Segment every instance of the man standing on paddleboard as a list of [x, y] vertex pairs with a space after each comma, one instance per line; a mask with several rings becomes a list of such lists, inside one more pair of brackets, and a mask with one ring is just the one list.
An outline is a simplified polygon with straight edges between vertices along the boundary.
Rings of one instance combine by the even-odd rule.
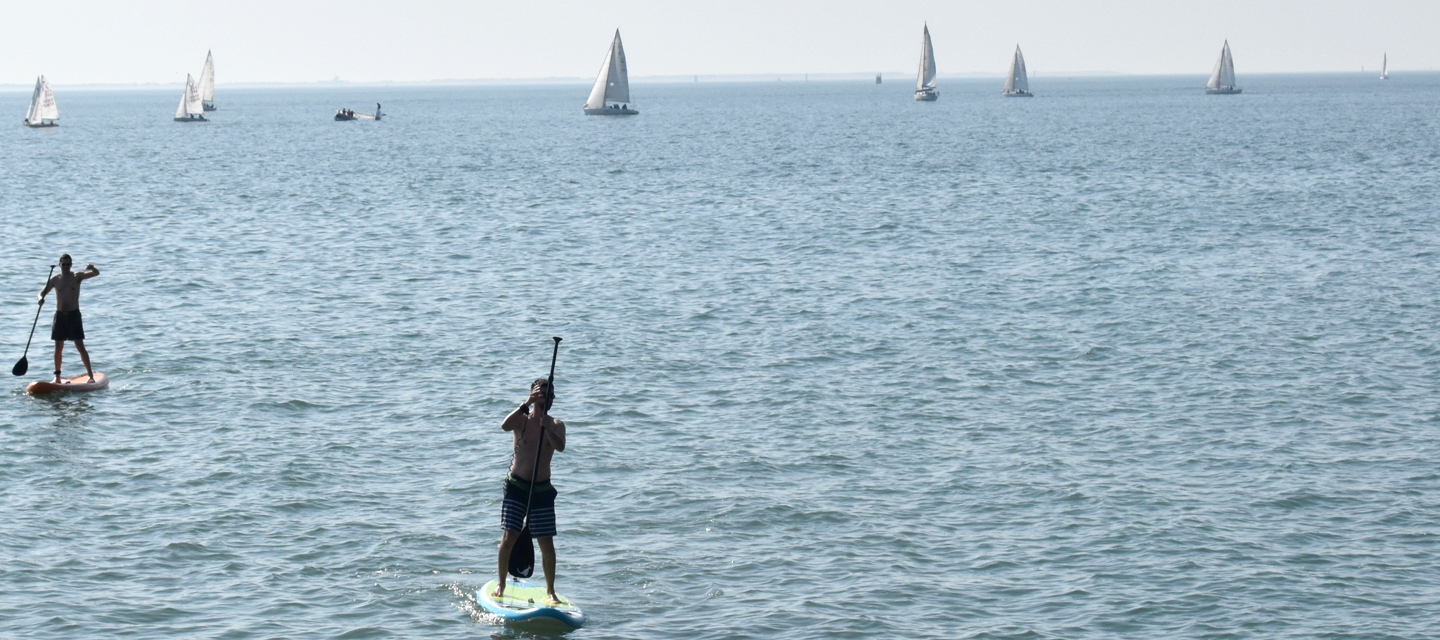
[[[551, 483], [550, 463], [554, 452], [564, 452], [566, 431], [564, 422], [549, 415], [549, 381], [543, 377], [532, 382], [528, 399], [503, 420], [501, 428], [512, 433], [513, 448], [512, 463], [505, 483], [502, 510], [503, 536], [498, 555], [498, 587], [492, 595], [498, 599], [503, 597], [506, 585], [510, 552], [519, 539], [526, 520], [526, 503], [529, 496], [529, 528], [541, 551], [547, 591], [547, 605], [557, 605], [561, 602], [555, 593], [554, 582], [556, 564], [553, 537], [557, 532], [554, 505], [557, 492]], [[544, 439], [541, 443], [542, 426]]]
[[61, 273], [53, 276], [39, 294], [37, 302], [43, 306], [46, 295], [53, 289], [56, 293], [57, 306], [52, 325], [51, 339], [55, 341], [55, 369], [53, 382], [59, 384], [65, 382], [61, 376], [61, 369], [64, 341], [73, 341], [84, 363], [90, 382], [95, 382], [93, 369], [84, 342], [85, 337], [79, 303], [80, 285], [82, 281], [98, 276], [101, 272], [92, 264], [87, 264], [85, 271], [76, 273], [71, 271], [73, 262], [70, 255], [63, 253], [59, 260]]

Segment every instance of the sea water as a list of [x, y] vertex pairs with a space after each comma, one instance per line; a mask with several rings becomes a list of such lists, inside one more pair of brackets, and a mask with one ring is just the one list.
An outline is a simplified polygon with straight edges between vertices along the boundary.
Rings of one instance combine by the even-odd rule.
[[[221, 89], [209, 124], [171, 122], [179, 91], [57, 91], [63, 126], [33, 131], [19, 125], [29, 92], [0, 94], [12, 126], [0, 127], [0, 309], [7, 357], [19, 358], [46, 269], [63, 251], [102, 270], [82, 292], [89, 352], [113, 384], [100, 394], [26, 397], [22, 386], [50, 371], [49, 302], [29, 352], [30, 376], [9, 381], [0, 412], [0, 638], [466, 638], [515, 635], [479, 614], [474, 591], [492, 577], [510, 438], [498, 425], [548, 366], [553, 336], [562, 336], [554, 413], [568, 423], [568, 448], [557, 456], [559, 586], [591, 619], [573, 638], [803, 638], [1426, 637], [1440, 629], [1440, 187], [1440, 74], [1397, 74], [1386, 83], [1370, 75], [1246, 76], [1243, 96], [1204, 96], [1202, 78], [1034, 78], [1035, 99], [1002, 99], [999, 80], [943, 80], [938, 103], [914, 103], [906, 83], [820, 82], [634, 84], [637, 118], [582, 117], [586, 85]], [[335, 108], [366, 112], [383, 102], [384, 121], [333, 122]], [[72, 348], [64, 372], [82, 371]]]

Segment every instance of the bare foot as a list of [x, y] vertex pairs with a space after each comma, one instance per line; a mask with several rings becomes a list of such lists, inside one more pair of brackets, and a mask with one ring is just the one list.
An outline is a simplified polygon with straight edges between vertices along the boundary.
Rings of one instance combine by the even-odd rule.
[[547, 606], [560, 606], [562, 603], [558, 596], [555, 593], [551, 592], [547, 594], [545, 602]]
[[90, 383], [94, 383], [95, 381], [94, 375], [90, 373], [89, 377], [89, 381]]
[[504, 585], [499, 585], [491, 594], [492, 597], [498, 600], [504, 598]]
[[65, 382], [59, 373], [56, 374], [51, 382], [54, 384], [64, 384]]

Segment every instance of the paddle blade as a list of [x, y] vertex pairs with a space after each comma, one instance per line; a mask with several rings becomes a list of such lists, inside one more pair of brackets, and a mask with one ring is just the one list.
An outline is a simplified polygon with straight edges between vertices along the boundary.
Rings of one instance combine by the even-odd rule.
[[533, 574], [534, 564], [534, 550], [531, 535], [527, 524], [522, 530], [518, 539], [510, 552], [508, 564], [508, 572], [518, 578], [529, 578]]
[[12, 369], [12, 374], [15, 376], [24, 376], [28, 370], [28, 356], [22, 356], [22, 358], [16, 363]]

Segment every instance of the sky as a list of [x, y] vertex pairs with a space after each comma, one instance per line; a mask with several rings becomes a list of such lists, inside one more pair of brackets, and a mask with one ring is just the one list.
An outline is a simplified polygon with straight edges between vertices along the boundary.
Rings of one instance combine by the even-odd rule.
[[1440, 69], [1440, 0], [1212, 0], [1202, 1], [1132, 0], [831, 0], [725, 0], [708, 2], [633, 0], [402, 0], [246, 0], [163, 1], [53, 0], [46, 2], [7, 2], [0, 25], [0, 84], [33, 84], [36, 75], [45, 74], [52, 84], [182, 83], [187, 73], [198, 75], [208, 49], [215, 53], [218, 84], [320, 82], [337, 78], [352, 82], [570, 78], [594, 78], [615, 29], [620, 28], [632, 77], [866, 73], [913, 74], [918, 60], [922, 23], [930, 24], [939, 74], [1003, 73], [1018, 42], [1032, 74], [1208, 74], [1224, 40], [1229, 39], [1238, 73], [1335, 72], [1377, 68], [1388, 51], [1392, 71]]

